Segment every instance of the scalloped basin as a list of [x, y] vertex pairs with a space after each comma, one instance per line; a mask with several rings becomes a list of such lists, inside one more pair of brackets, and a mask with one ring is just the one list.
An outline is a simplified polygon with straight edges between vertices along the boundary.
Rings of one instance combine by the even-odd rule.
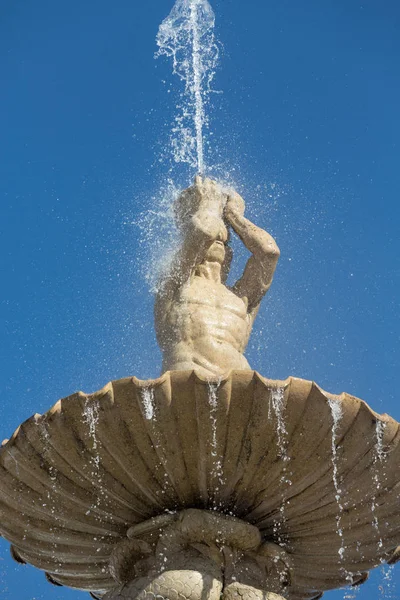
[[290, 600], [317, 598], [324, 591], [362, 580], [364, 572], [391, 558], [400, 541], [400, 425], [388, 416], [375, 413], [363, 401], [348, 395], [332, 396], [313, 383], [293, 378], [283, 381], [271, 381], [252, 371], [233, 372], [220, 382], [209, 383], [192, 372], [171, 372], [154, 381], [139, 381], [135, 377], [114, 382], [92, 395], [78, 393], [57, 402], [49, 412], [28, 419], [0, 449], [0, 532], [13, 546], [14, 556], [47, 572], [54, 582], [102, 595], [116, 585], [109, 572], [109, 559], [115, 545], [125, 539], [129, 528], [160, 514], [189, 507], [213, 509], [245, 519], [259, 528], [264, 539], [283, 546], [290, 555], [293, 567], [292, 582], [284, 595]]

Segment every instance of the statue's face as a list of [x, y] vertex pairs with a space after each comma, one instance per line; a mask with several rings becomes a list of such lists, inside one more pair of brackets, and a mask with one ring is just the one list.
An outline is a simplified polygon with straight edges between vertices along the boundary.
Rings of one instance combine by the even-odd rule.
[[208, 249], [203, 261], [212, 262], [217, 262], [223, 264], [226, 254], [226, 246], [229, 240], [229, 233], [227, 227], [222, 222], [220, 231], [216, 241], [212, 243]]
[[216, 182], [206, 178], [203, 180], [198, 177], [193, 186], [183, 191], [176, 199], [173, 207], [176, 224], [181, 233], [185, 236], [187, 227], [191, 219], [202, 206], [206, 210], [213, 210], [213, 216], [221, 218], [221, 227], [216, 241], [211, 244], [203, 258], [203, 262], [217, 262], [223, 264], [226, 257], [226, 245], [229, 240], [229, 232], [222, 219], [222, 210], [227, 198], [226, 194]]

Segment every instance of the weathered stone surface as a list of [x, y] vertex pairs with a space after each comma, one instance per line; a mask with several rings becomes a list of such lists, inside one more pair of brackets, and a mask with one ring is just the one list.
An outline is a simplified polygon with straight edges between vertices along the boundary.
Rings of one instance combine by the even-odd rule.
[[206, 572], [205, 567], [203, 571], [191, 570], [166, 571], [153, 579], [138, 580], [129, 584], [124, 585], [106, 595], [103, 600], [153, 600], [156, 598], [170, 600], [211, 600], [219, 600], [221, 595], [222, 586], [222, 582]]
[[[258, 528], [264, 541], [280, 545], [290, 555], [292, 580], [284, 596], [290, 600], [315, 599], [322, 591], [346, 585], [350, 576], [355, 583], [372, 567], [393, 557], [400, 541], [400, 439], [399, 424], [389, 417], [376, 414], [365, 403], [349, 395], [330, 396], [313, 383], [292, 378], [285, 381], [270, 381], [251, 371], [233, 372], [219, 383], [211, 384], [192, 372], [167, 372], [159, 380], [142, 382], [134, 378], [116, 381], [92, 396], [79, 393], [58, 402], [46, 415], [36, 415], [22, 425], [0, 451], [0, 533], [13, 544], [16, 557], [50, 573], [53, 581], [102, 595], [116, 586], [108, 568], [112, 551], [131, 534], [133, 539], [150, 518], [193, 507], [234, 515]], [[332, 399], [343, 412], [332, 442]], [[333, 468], [333, 446], [338, 456]]]
[[263, 592], [250, 586], [241, 585], [235, 584], [231, 584], [225, 592], [224, 597], [223, 595], [224, 600], [242, 600], [244, 597], [247, 600], [285, 600], [283, 597], [271, 592]]

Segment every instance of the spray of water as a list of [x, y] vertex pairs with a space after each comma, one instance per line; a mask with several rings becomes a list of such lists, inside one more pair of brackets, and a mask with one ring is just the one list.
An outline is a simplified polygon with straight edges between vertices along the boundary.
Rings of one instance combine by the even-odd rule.
[[204, 138], [204, 130], [208, 123], [206, 108], [218, 60], [219, 52], [214, 33], [215, 17], [213, 10], [207, 0], [177, 0], [169, 16], [164, 20], [160, 26], [156, 41], [159, 48], [156, 57], [163, 55], [173, 58], [173, 71], [183, 83], [183, 88], [171, 140], [174, 158], [176, 162], [187, 163], [201, 174], [205, 173]]
[[379, 597], [383, 600], [394, 600], [399, 597], [396, 595], [395, 584], [393, 577], [394, 573], [394, 565], [383, 565], [381, 568], [381, 582], [379, 585]]
[[356, 587], [351, 587], [347, 588], [344, 594], [343, 599], [344, 600], [356, 600], [358, 597], [361, 589], [361, 585]]
[[157, 293], [161, 282], [170, 270], [171, 264], [180, 244], [180, 236], [175, 223], [173, 205], [181, 190], [176, 187], [172, 181], [168, 180], [155, 196], [151, 197], [151, 208], [135, 217], [126, 217], [125, 224], [137, 227], [140, 232], [140, 245], [137, 258], [136, 267], [149, 287], [152, 293]]

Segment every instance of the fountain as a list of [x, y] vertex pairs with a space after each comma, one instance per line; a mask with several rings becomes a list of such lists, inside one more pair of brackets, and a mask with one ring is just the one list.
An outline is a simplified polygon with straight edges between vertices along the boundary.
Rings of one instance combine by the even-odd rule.
[[[400, 558], [400, 511], [399, 506], [400, 426], [393, 418], [375, 413], [365, 402], [347, 394], [333, 396], [313, 383], [292, 377], [284, 381], [269, 380], [251, 369], [244, 354], [262, 299], [271, 286], [280, 251], [273, 237], [245, 218], [245, 203], [238, 194], [199, 174], [193, 185], [178, 196], [173, 207], [182, 243], [158, 288], [155, 306], [156, 333], [163, 355], [163, 372], [157, 380], [142, 381], [134, 377], [112, 382], [95, 394], [78, 393], [58, 401], [47, 413], [29, 418], [0, 449], [0, 533], [10, 542], [12, 555], [19, 563], [28, 563], [46, 572], [49, 582], [89, 592], [93, 598], [108, 600], [143, 599], [153, 595], [167, 599], [253, 600], [316, 600], [326, 591], [345, 586], [358, 586], [367, 580], [369, 570], [385, 563], [392, 565]], [[210, 28], [213, 14], [207, 0], [179, 0], [159, 35], [159, 45], [178, 61], [174, 44], [189, 35], [193, 60], [183, 78], [193, 99], [194, 145], [188, 145], [198, 173], [205, 170], [202, 130], [205, 123], [203, 83], [209, 80], [200, 51], [203, 38], [208, 49], [215, 47]], [[240, 279], [231, 288], [226, 285], [232, 254], [228, 243], [231, 230], [237, 234], [251, 255]]]

